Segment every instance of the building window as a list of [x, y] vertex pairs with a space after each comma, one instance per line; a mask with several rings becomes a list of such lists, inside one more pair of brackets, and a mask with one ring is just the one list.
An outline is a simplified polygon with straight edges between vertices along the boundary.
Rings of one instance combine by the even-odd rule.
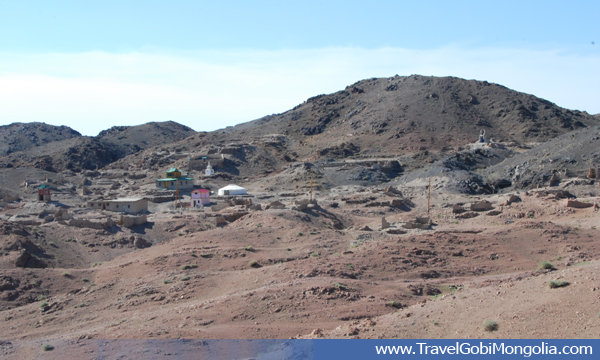
[[128, 205], [128, 208], [130, 208], [130, 205]]

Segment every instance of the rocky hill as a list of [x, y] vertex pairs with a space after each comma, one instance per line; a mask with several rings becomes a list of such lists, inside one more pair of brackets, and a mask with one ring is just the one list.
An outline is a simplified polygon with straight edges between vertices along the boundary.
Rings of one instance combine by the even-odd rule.
[[[186, 166], [186, 161], [176, 163], [177, 154], [207, 154], [222, 155], [226, 160], [219, 172], [244, 178], [276, 176], [264, 181], [265, 186], [295, 188], [303, 188], [297, 181], [306, 181], [312, 171], [318, 184], [326, 188], [347, 184], [373, 185], [394, 180], [400, 175], [421, 169], [427, 170], [414, 176], [435, 176], [439, 172], [453, 172], [460, 171], [464, 174], [453, 180], [456, 189], [463, 189], [466, 181], [485, 181], [483, 177], [474, 178], [474, 172], [499, 163], [537, 145], [578, 129], [584, 130], [600, 124], [600, 117], [583, 112], [561, 108], [551, 102], [492, 83], [448, 77], [396, 76], [389, 78], [377, 78], [360, 81], [336, 93], [313, 97], [289, 111], [212, 132], [202, 132], [178, 142], [160, 147], [174, 155], [162, 156], [153, 149], [121, 160], [110, 166], [127, 169], [128, 164], [145, 164], [149, 168], [173, 165]], [[485, 131], [485, 138], [502, 144], [503, 149], [465, 150], [465, 146], [476, 141], [481, 131]], [[486, 186], [480, 186], [475, 192], [490, 191]], [[310, 164], [298, 167], [302, 161]]]
[[503, 179], [510, 180], [520, 187], [525, 188], [534, 185], [548, 185], [550, 180], [554, 175], [558, 179], [572, 177], [586, 177], [589, 169], [600, 167], [600, 126], [593, 126], [565, 134], [524, 152], [518, 154], [496, 165], [485, 169], [485, 174], [492, 179]]
[[55, 126], [42, 123], [35, 122], [31, 123], [13, 123], [9, 125], [0, 126], [0, 156], [4, 156], [12, 153], [46, 145], [46, 144], [67, 139], [78, 138], [82, 136], [80, 133], [66, 126]]
[[413, 75], [406, 77], [375, 78], [360, 81], [332, 94], [315, 96], [285, 113], [269, 116], [228, 129], [226, 133], [256, 136], [271, 133], [285, 134], [297, 140], [308, 140], [321, 151], [333, 145], [340, 146], [350, 143], [359, 148], [362, 153], [395, 153], [422, 149], [438, 150], [475, 141], [481, 130], [485, 130], [487, 138], [505, 142], [512, 141], [520, 143], [543, 142], [570, 131], [588, 126], [599, 124], [599, 118], [580, 111], [563, 109], [546, 100], [484, 81], [467, 80], [453, 77], [430, 77]]
[[176, 142], [182, 139], [195, 134], [194, 130], [188, 127], [172, 121], [164, 122], [152, 122], [136, 126], [115, 126], [107, 130], [100, 132], [96, 138], [104, 147], [108, 149], [119, 158], [121, 158], [132, 153], [155, 146]]
[[[96, 137], [83, 136], [68, 127], [64, 127], [48, 130], [36, 130], [50, 135], [40, 138], [30, 134], [28, 138], [23, 135], [12, 136], [12, 150], [0, 158], [0, 164], [4, 167], [32, 167], [54, 172], [66, 170], [93, 170], [97, 167], [101, 168], [126, 156], [154, 146], [176, 142], [195, 133], [195, 131], [187, 127], [171, 121], [161, 123], [153, 122], [137, 126], [116, 126], [102, 132]], [[53, 135], [58, 133], [71, 134], [75, 132], [78, 136], [64, 138], [56, 137], [55, 141], [51, 141]], [[37, 129], [38, 123], [22, 125], [26, 129], [31, 128], [27, 125], [37, 125], [32, 128]], [[37, 145], [29, 139], [36, 139], [42, 145]], [[14, 127], [18, 124], [7, 125], [7, 128]]]
[[[219, 173], [235, 178], [262, 178], [273, 176], [265, 185], [290, 189], [301, 188], [307, 185], [294, 183], [307, 178], [313, 171], [317, 185], [327, 188], [345, 184], [370, 185], [396, 180], [397, 176], [428, 167], [426, 177], [437, 171], [462, 171], [465, 175], [456, 181], [462, 189], [462, 182], [473, 178], [473, 172], [500, 163], [540, 144], [572, 131], [600, 125], [600, 116], [561, 108], [551, 102], [492, 83], [448, 77], [429, 77], [413, 75], [406, 77], [375, 78], [360, 81], [332, 94], [312, 97], [289, 111], [216, 131], [195, 133], [192, 129], [174, 122], [152, 123], [131, 127], [112, 127], [93, 138], [85, 137], [58, 141], [12, 153], [1, 162], [6, 167], [34, 167], [51, 171], [103, 168], [126, 169], [132, 166], [159, 172], [166, 166], [187, 166], [188, 158], [212, 154], [222, 160], [217, 169]], [[481, 131], [485, 131], [485, 137], [510, 148], [506, 151], [464, 151], [464, 146], [477, 140]], [[485, 186], [475, 192], [488, 191]], [[297, 163], [310, 163], [298, 167]]]

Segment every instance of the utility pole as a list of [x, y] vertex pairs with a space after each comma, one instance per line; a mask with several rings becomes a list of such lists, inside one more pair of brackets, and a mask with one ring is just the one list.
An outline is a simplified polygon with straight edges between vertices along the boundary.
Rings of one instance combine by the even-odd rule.
[[311, 167], [311, 180], [310, 197], [310, 201], [312, 204], [313, 194], [313, 170]]
[[182, 209], [181, 203], [179, 199], [178, 186], [178, 182], [177, 177], [175, 181], [176, 187], [176, 191], [175, 195], [176, 197], [175, 205], [175, 209], [177, 209], [178, 203]]
[[428, 200], [427, 213], [429, 213], [430, 209], [430, 203], [431, 187], [431, 178], [429, 178], [428, 196]]

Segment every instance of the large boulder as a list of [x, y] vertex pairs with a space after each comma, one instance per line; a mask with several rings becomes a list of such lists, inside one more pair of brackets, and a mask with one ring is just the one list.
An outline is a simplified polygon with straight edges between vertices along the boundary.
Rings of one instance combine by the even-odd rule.
[[492, 210], [493, 208], [492, 204], [490, 202], [483, 200], [485, 201], [482, 201], [471, 203], [470, 211], [485, 211]]

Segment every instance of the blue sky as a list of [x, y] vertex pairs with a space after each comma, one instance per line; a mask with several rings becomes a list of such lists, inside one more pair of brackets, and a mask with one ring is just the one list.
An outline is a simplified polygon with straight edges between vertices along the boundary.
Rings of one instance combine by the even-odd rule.
[[133, 125], [153, 121], [174, 120], [200, 131], [209, 131], [287, 110], [314, 95], [333, 92], [363, 78], [416, 74], [459, 77], [490, 81], [544, 98], [568, 108], [599, 114], [598, 87], [600, 80], [600, 1], [530, 1], [526, 2], [436, 1], [423, 2], [409, 1], [304, 1], [300, 2], [264, 1], [34, 1], [0, 1], [0, 124], [35, 121], [70, 126], [86, 135], [93, 135], [113, 125]]

